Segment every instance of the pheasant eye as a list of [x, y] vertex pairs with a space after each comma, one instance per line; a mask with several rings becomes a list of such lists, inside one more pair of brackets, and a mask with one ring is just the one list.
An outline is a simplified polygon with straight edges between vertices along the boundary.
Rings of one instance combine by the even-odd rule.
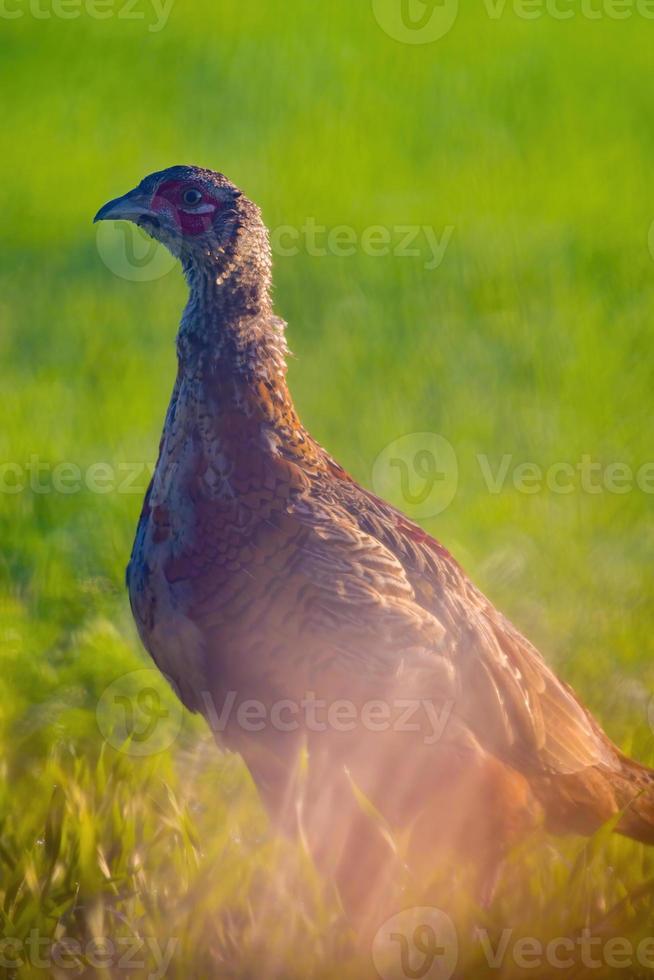
[[182, 198], [184, 203], [185, 204], [192, 207], [197, 206], [202, 200], [203, 195], [197, 188], [190, 188], [185, 191]]

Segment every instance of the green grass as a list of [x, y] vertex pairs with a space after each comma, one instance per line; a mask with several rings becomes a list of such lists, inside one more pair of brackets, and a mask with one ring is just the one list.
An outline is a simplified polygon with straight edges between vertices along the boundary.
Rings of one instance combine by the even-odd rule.
[[[653, 362], [654, 264], [647, 245], [654, 212], [651, 59], [653, 23], [636, 15], [628, 20], [488, 18], [482, 2], [466, 4], [450, 34], [432, 45], [401, 45], [381, 31], [366, 0], [177, 1], [165, 29], [151, 33], [145, 21], [23, 18], [1, 21], [4, 177], [0, 186], [0, 353], [3, 367], [0, 463], [76, 464], [152, 462], [174, 373], [173, 339], [185, 292], [177, 269], [155, 282], [129, 282], [111, 274], [99, 257], [91, 218], [100, 205], [160, 167], [189, 161], [225, 171], [261, 205], [269, 226], [301, 226], [309, 216], [324, 226], [455, 226], [442, 265], [427, 271], [424, 256], [276, 257], [277, 311], [290, 321], [291, 384], [304, 420], [318, 438], [367, 486], [379, 451], [406, 432], [442, 433], [458, 454], [459, 490], [446, 511], [423, 521], [578, 690], [617, 742], [645, 761], [654, 757], [647, 707], [654, 676], [653, 496], [637, 488], [628, 493], [519, 493], [509, 481], [500, 493], [488, 493], [476, 456], [484, 453], [495, 471], [504, 454], [542, 467], [583, 457], [637, 468], [654, 458]], [[242, 764], [211, 749], [203, 725], [188, 716], [168, 748], [145, 760], [103, 745], [95, 710], [102, 693], [117, 677], [148, 664], [130, 619], [122, 580], [146, 478], [140, 475], [136, 493], [0, 493], [0, 744], [6, 781], [0, 800], [0, 927], [5, 936], [138, 936], [178, 939], [168, 976], [262, 976], [262, 963], [282, 977], [366, 976], [368, 953], [351, 951], [336, 908], [297, 849], [273, 839]], [[641, 847], [602, 834], [594, 844], [545, 842], [516, 858], [487, 921], [521, 935], [565, 935], [587, 923], [632, 940], [651, 930], [653, 858]], [[461, 936], [463, 975], [485, 976], [471, 942]], [[175, 709], [162, 681], [157, 690], [171, 712]]]

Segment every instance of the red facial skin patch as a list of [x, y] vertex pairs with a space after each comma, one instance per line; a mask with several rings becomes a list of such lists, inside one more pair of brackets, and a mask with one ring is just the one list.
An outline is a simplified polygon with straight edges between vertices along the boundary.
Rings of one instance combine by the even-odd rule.
[[[184, 181], [169, 181], [160, 185], [151, 201], [151, 207], [154, 212], [165, 214], [172, 217], [184, 236], [197, 236], [205, 233], [211, 229], [216, 212], [221, 208], [222, 204], [213, 198], [201, 187], [195, 184]], [[191, 189], [199, 191], [202, 195], [202, 199], [197, 205], [193, 206], [184, 202], [184, 193]]]

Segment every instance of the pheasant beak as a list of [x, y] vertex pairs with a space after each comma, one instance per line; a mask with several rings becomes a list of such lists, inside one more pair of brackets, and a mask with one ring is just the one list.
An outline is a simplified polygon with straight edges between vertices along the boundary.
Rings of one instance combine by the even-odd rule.
[[150, 196], [144, 193], [139, 187], [122, 196], [110, 201], [100, 208], [94, 218], [94, 222], [105, 220], [128, 220], [138, 224], [144, 221], [156, 219], [157, 216], [150, 206]]

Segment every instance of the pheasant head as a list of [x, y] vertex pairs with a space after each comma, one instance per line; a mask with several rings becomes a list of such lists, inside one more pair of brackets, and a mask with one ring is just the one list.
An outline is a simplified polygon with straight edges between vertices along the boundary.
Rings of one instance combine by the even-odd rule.
[[145, 177], [136, 188], [104, 205], [93, 220], [129, 220], [166, 247], [181, 263], [190, 286], [191, 295], [206, 300], [199, 306], [229, 311], [240, 316], [256, 316], [270, 311], [271, 256], [267, 231], [258, 208], [223, 174], [192, 166], [175, 166]]

